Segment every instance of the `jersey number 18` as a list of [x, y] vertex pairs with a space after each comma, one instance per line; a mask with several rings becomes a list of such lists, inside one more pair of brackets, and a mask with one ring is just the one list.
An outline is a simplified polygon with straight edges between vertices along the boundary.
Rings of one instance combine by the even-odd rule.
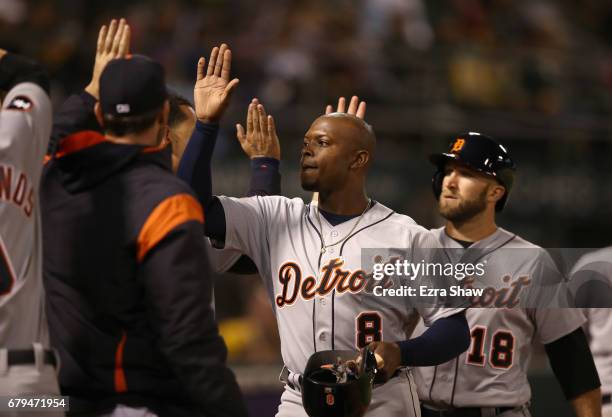
[[[489, 363], [493, 368], [502, 369], [509, 369], [513, 363], [513, 359], [515, 339], [512, 333], [507, 330], [497, 330], [493, 335], [490, 342], [489, 355]], [[474, 326], [471, 330], [471, 334], [472, 342], [466, 358], [466, 363], [472, 365], [485, 367], [486, 363], [485, 345], [488, 327], [480, 326]]]

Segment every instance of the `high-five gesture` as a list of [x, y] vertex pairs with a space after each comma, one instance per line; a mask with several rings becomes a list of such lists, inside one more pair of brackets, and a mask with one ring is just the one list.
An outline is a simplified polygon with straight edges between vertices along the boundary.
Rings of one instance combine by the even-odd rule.
[[205, 71], [205, 58], [201, 57], [198, 62], [197, 69], [197, 79], [194, 88], [194, 100], [197, 119], [203, 122], [217, 122], [222, 116], [229, 103], [233, 91], [239, 82], [237, 78], [230, 80], [231, 58], [231, 51], [225, 43], [220, 46], [212, 49], [207, 69]]
[[[346, 110], [346, 101], [345, 97], [340, 97], [338, 101], [336, 112], [342, 113], [346, 113], [351, 115], [355, 115], [357, 118], [364, 119], [366, 110], [366, 101], [359, 101], [359, 98], [357, 96], [353, 96], [349, 104], [348, 110]], [[333, 106], [327, 104], [325, 114], [329, 114], [333, 112]]]
[[110, 22], [109, 26], [104, 25], [100, 28], [97, 44], [95, 61], [92, 78], [85, 90], [94, 97], [99, 100], [99, 82], [101, 74], [106, 66], [111, 60], [125, 57], [129, 54], [130, 44], [130, 28], [125, 19], [121, 18], [118, 23], [115, 18]]
[[266, 114], [264, 106], [259, 103], [257, 99], [253, 99], [248, 108], [246, 130], [239, 124], [236, 125], [238, 139], [244, 152], [252, 159], [256, 157], [268, 157], [280, 160], [280, 146], [273, 117]]

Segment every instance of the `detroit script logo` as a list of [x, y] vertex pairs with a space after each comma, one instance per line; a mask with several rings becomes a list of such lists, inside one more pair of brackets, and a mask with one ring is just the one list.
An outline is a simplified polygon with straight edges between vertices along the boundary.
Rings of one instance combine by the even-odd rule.
[[300, 295], [305, 300], [312, 300], [316, 295], [325, 296], [335, 290], [339, 295], [346, 292], [357, 293], [363, 289], [366, 284], [368, 276], [365, 271], [358, 269], [353, 271], [342, 269], [344, 262], [341, 258], [335, 258], [330, 260], [320, 269], [323, 274], [317, 285], [317, 279], [313, 276], [309, 276], [303, 277], [302, 271], [299, 265], [294, 262], [286, 262], [279, 268], [278, 279], [282, 286], [281, 294], [277, 296], [275, 301], [277, 306], [280, 307], [293, 304]]

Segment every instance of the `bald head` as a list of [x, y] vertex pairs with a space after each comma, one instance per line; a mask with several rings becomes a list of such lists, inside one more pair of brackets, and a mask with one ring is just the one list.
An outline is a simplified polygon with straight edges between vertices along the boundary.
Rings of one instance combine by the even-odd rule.
[[367, 150], [370, 154], [372, 159], [376, 146], [376, 138], [372, 126], [367, 123], [362, 119], [350, 114], [337, 112], [335, 112], [318, 117], [313, 124], [320, 120], [328, 120], [331, 125], [335, 127], [337, 125], [342, 134], [338, 136], [348, 141], [352, 146], [352, 150]]
[[317, 118], [306, 133], [302, 150], [302, 166], [301, 177], [303, 189], [311, 191], [330, 192], [347, 187], [359, 189], [365, 182], [365, 177], [373, 157], [376, 141], [374, 133], [371, 127], [361, 119], [344, 113], [332, 113]]

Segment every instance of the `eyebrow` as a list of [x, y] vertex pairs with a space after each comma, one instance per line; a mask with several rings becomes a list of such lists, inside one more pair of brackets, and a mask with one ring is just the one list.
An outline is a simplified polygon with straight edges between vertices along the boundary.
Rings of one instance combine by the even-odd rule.
[[315, 138], [324, 136], [328, 138], [332, 139], [332, 138], [327, 132], [319, 130], [315, 131], [309, 132], [311, 131], [306, 132], [305, 137], [313, 137]]

